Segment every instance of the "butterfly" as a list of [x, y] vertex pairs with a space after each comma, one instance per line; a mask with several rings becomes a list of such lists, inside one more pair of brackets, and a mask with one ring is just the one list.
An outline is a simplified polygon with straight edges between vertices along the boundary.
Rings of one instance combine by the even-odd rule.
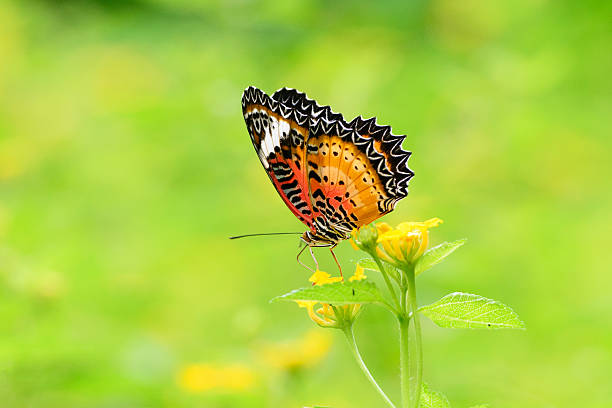
[[332, 249], [341, 241], [350, 237], [351, 231], [371, 222], [392, 211], [398, 201], [407, 196], [409, 180], [415, 175], [406, 164], [412, 152], [401, 149], [405, 136], [392, 135], [390, 126], [382, 126], [376, 123], [376, 118], [365, 119], [359, 116], [348, 123], [340, 113], [333, 112], [329, 106], [322, 106], [295, 89], [281, 88], [271, 96], [251, 85], [244, 92], [242, 98], [242, 112], [254, 147], [265, 170], [278, 193], [292, 213], [309, 228], [301, 237], [308, 247], [328, 247]]

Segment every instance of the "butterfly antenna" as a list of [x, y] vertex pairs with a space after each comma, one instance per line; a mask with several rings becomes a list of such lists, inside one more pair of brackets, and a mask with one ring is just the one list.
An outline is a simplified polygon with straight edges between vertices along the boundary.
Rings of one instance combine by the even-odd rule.
[[237, 239], [246, 237], [261, 236], [282, 235], [300, 235], [303, 233], [299, 232], [279, 232], [277, 233], [264, 233], [248, 234], [236, 236], [229, 237], [229, 239]]

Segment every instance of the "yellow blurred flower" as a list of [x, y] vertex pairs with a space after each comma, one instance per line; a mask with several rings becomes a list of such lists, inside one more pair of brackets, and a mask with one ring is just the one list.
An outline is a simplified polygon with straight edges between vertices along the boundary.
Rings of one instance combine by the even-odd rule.
[[377, 242], [381, 245], [375, 249], [378, 256], [387, 262], [395, 264], [413, 264], [426, 251], [429, 241], [429, 229], [437, 226], [443, 222], [440, 218], [433, 218], [423, 222], [405, 222], [401, 223], [394, 229], [385, 223], [380, 223], [376, 225], [379, 233]]
[[289, 371], [293, 371], [305, 367], [313, 366], [322, 360], [328, 353], [330, 349], [332, 340], [328, 333], [314, 329], [307, 332], [302, 338], [295, 340], [277, 343], [268, 344], [260, 348], [260, 353], [261, 358], [265, 364], [273, 367]]
[[177, 375], [177, 382], [179, 387], [186, 392], [194, 393], [198, 393], [210, 391], [244, 391], [253, 387], [256, 381], [256, 377], [253, 371], [245, 365], [237, 364], [222, 366], [204, 363], [193, 363], [185, 366], [180, 369]]
[[[307, 312], [312, 321], [322, 327], [329, 328], [343, 328], [347, 323], [351, 323], [357, 315], [361, 308], [361, 304], [352, 304], [337, 306], [332, 306], [331, 304], [323, 303], [317, 308], [316, 306], [321, 302], [315, 301], [296, 301], [299, 307], [307, 309]], [[332, 277], [329, 273], [321, 271], [317, 269], [313, 275], [309, 279], [315, 286], [344, 281], [342, 277]], [[362, 280], [366, 278], [364, 270], [361, 266], [357, 265], [355, 273], [348, 281]]]

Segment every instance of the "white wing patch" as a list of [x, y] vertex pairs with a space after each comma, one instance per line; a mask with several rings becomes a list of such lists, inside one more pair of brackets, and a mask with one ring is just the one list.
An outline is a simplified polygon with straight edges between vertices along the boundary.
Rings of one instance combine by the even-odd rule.
[[250, 132], [254, 146], [256, 147], [257, 153], [264, 168], [269, 169], [270, 165], [268, 159], [281, 151], [281, 146], [286, 144], [298, 146], [302, 144], [305, 137], [299, 129], [292, 129], [291, 122], [283, 117], [278, 118], [274, 115], [270, 115], [268, 111], [263, 109], [252, 108], [244, 113], [244, 117]]
[[278, 129], [280, 137], [281, 138], [278, 139], [283, 140], [288, 137], [289, 137], [290, 131], [290, 126], [289, 122], [283, 120], [281, 121], [280, 121]]
[[271, 154], [275, 153], [275, 149], [280, 149], [281, 141], [290, 136], [290, 123], [284, 120], [279, 120], [272, 116], [269, 116], [265, 110], [254, 109], [244, 115], [246, 121], [251, 124], [251, 131], [261, 136], [258, 152], [260, 159], [265, 168], [270, 167], [267, 159]]

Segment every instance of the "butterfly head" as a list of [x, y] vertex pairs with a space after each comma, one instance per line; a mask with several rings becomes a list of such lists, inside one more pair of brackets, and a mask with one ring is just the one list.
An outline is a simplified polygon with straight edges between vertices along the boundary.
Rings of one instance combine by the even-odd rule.
[[348, 235], [342, 233], [331, 229], [322, 232], [317, 230], [318, 231], [307, 231], [302, 234], [301, 240], [311, 247], [334, 247], [341, 241], [348, 238]]

